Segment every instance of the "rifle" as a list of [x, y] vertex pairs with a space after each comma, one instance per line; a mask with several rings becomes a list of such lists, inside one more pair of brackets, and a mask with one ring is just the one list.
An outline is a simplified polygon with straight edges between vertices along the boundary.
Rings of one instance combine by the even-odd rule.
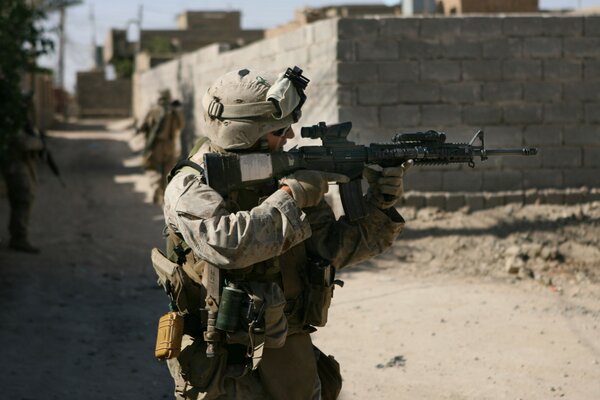
[[484, 149], [484, 131], [478, 131], [468, 143], [446, 143], [446, 134], [434, 131], [395, 134], [391, 143], [373, 143], [368, 146], [355, 144], [347, 139], [353, 123], [348, 122], [327, 126], [323, 121], [317, 125], [301, 128], [302, 138], [322, 139], [322, 146], [311, 146], [295, 147], [288, 151], [273, 153], [208, 153], [204, 155], [204, 165], [207, 184], [224, 197], [230, 192], [258, 183], [281, 178], [299, 169], [307, 169], [344, 174], [350, 178], [350, 182], [339, 184], [340, 197], [346, 215], [352, 222], [367, 215], [366, 205], [363, 198], [361, 181], [363, 168], [368, 164], [376, 164], [382, 167], [398, 166], [410, 159], [414, 160], [415, 165], [441, 165], [455, 163], [465, 163], [471, 167], [475, 167], [474, 158], [479, 157], [483, 162], [490, 156], [513, 155], [529, 156], [537, 154], [537, 148], [495, 149]]
[[40, 153], [40, 157], [44, 160], [52, 172], [56, 177], [64, 188], [66, 185], [61, 176], [58, 166], [55, 161], [54, 158], [47, 145], [46, 138], [46, 133], [42, 130], [38, 130], [39, 134], [43, 147]]

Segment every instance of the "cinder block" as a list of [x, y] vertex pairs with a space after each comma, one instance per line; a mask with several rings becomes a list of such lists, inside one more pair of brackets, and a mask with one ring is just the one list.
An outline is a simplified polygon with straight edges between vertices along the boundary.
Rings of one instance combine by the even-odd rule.
[[525, 200], [524, 195], [525, 195], [523, 190], [509, 190], [511, 191], [507, 191], [501, 192], [504, 198], [504, 203], [507, 204], [524, 204]]
[[355, 106], [357, 107], [339, 107], [338, 112], [338, 121], [352, 121], [354, 125], [362, 127], [379, 127], [378, 112], [378, 107], [367, 107], [365, 106], [361, 107]]
[[506, 105], [503, 107], [504, 115], [504, 121], [507, 123], [518, 123], [529, 124], [540, 123], [542, 120], [542, 106], [538, 104], [522, 103], [520, 104], [516, 104]]
[[427, 59], [434, 59], [439, 57], [441, 53], [441, 48], [438, 42], [434, 40], [427, 40], [423, 39], [421, 40], [403, 40], [399, 42], [399, 55], [401, 60], [414, 59], [420, 60]]
[[600, 143], [600, 125], [596, 124], [592, 125], [581, 125], [577, 125], [567, 126], [564, 128], [564, 132], [563, 136], [565, 145], [578, 145], [587, 146], [591, 145], [596, 146]]
[[586, 202], [589, 190], [586, 186], [581, 188], [567, 188], [565, 191], [565, 204], [573, 205], [574, 204], [582, 204]]
[[485, 193], [484, 194], [484, 200], [485, 208], [494, 208], [505, 205], [504, 199], [504, 195], [500, 193], [491, 192], [487, 192]]
[[600, 123], [600, 103], [588, 103], [590, 104], [585, 104], [585, 119], [587, 123]]
[[492, 81], [497, 81], [502, 79], [502, 64], [498, 61], [462, 61], [462, 74], [463, 80]]
[[510, 148], [522, 146], [523, 141], [523, 127], [519, 126], [511, 126], [504, 124], [497, 126], [489, 126], [485, 128], [485, 138], [486, 148], [510, 147]]
[[503, 82], [497, 83], [493, 82], [483, 83], [483, 100], [487, 102], [494, 103], [505, 101], [517, 101], [523, 99], [523, 91], [522, 84], [513, 82]]
[[550, 17], [543, 17], [542, 23], [544, 35], [551, 36], [558, 36], [562, 37], [569, 36], [581, 36], [583, 33], [583, 18], [578, 16], [568, 16]]
[[583, 72], [582, 62], [578, 60], [544, 60], [543, 65], [543, 78], [547, 81], [554, 81], [567, 82], [580, 81], [582, 78]]
[[[339, 62], [350, 61], [355, 61], [357, 58], [357, 50], [354, 41], [350, 40], [339, 40], [335, 42], [337, 59]], [[311, 60], [315, 59], [311, 55]]]
[[369, 61], [392, 60], [398, 60], [399, 54], [398, 42], [394, 40], [375, 40], [373, 41], [359, 41], [357, 44], [357, 59], [360, 61]]
[[409, 190], [422, 191], [440, 191], [442, 184], [442, 171], [429, 171], [423, 168], [419, 168], [415, 171], [411, 171], [405, 175], [404, 182], [405, 188]]
[[376, 64], [378, 71], [378, 78], [380, 82], [413, 82], [419, 80], [420, 73], [419, 62], [415, 61], [397, 61], [395, 62], [389, 62]]
[[421, 74], [420, 75], [422, 81], [438, 81], [443, 82], [456, 81], [460, 80], [461, 74], [461, 67], [459, 62], [447, 61], [426, 61], [420, 63]]
[[567, 83], [564, 84], [564, 88], [565, 100], [570, 101], [600, 101], [600, 81], [596, 82], [583, 81], [585, 82]]
[[485, 199], [483, 193], [465, 193], [465, 204], [470, 212], [481, 210], [485, 208]]
[[542, 203], [542, 197], [538, 191], [537, 189], [527, 189], [526, 191], [525, 189], [523, 196], [524, 204], [538, 204]]
[[594, 168], [576, 168], [572, 169], [567, 169], [563, 171], [564, 179], [564, 187], [579, 187], [583, 186], [594, 187], [600, 187], [600, 169]]
[[[584, 162], [583, 163], [584, 167], [599, 168], [600, 170], [600, 147], [589, 147], [583, 149], [584, 153], [583, 154], [583, 158]], [[600, 145], [600, 143], [597, 144]]]
[[563, 130], [561, 125], [549, 125], [545, 124], [543, 125], [530, 125], [526, 126], [523, 134], [524, 140], [524, 144], [528, 146], [537, 146], [541, 147], [554, 146], [558, 146], [562, 144]]
[[[542, 158], [538, 155], [533, 156], [507, 156], [499, 157], [501, 167], [504, 169], [516, 169], [524, 171], [541, 168], [542, 164]], [[519, 147], [521, 146], [512, 146], [512, 148]]]
[[562, 171], [553, 169], [525, 169], [523, 172], [523, 183], [524, 187], [529, 188], [543, 189], [548, 188], [553, 188], [562, 187], [563, 181]]
[[417, 126], [421, 125], [421, 118], [420, 107], [417, 105], [397, 105], [393, 106], [385, 106], [381, 107], [380, 120], [382, 126], [396, 128], [408, 126]]
[[588, 197], [588, 201], [593, 202], [600, 201], [600, 188], [591, 188]]
[[370, 84], [365, 84], [358, 86], [358, 101], [359, 105], [376, 105], [393, 104], [398, 101], [398, 91], [397, 84], [389, 83], [372, 83]]
[[526, 81], [535, 80], [542, 80], [542, 65], [540, 60], [508, 60], [503, 62], [502, 67], [502, 75], [504, 79], [511, 80], [522, 80]]
[[337, 76], [338, 82], [343, 83], [370, 82], [368, 83], [377, 82], [377, 65], [372, 63], [359, 62], [355, 63], [342, 62], [337, 64]]
[[460, 209], [466, 205], [465, 197], [465, 193], [446, 193], [445, 197], [445, 210], [450, 211], [456, 211]]
[[477, 82], [460, 82], [458, 83], [448, 83], [442, 86], [441, 87], [441, 98], [442, 102], [453, 103], [473, 103], [481, 101], [481, 84]]
[[519, 38], [502, 38], [500, 39], [493, 39], [483, 42], [482, 48], [483, 58], [486, 59], [518, 59], [523, 57], [523, 39]]
[[[356, 87], [347, 85], [349, 86], [342, 86], [338, 87], [337, 94], [338, 106], [358, 106], [357, 96], [358, 98]], [[314, 96], [318, 98], [314, 93], [311, 93], [311, 97]]]
[[337, 30], [338, 21], [331, 19], [329, 20], [322, 20], [310, 25], [313, 27], [312, 38], [309, 37], [310, 35], [307, 29], [307, 42], [310, 43], [312, 39], [312, 42], [317, 43], [325, 41], [340, 40]]
[[562, 54], [562, 38], [538, 37], [533, 37], [531, 38], [525, 38], [523, 45], [523, 57], [528, 58], [560, 58]]
[[461, 32], [461, 19], [457, 18], [430, 18], [426, 17], [421, 20], [421, 25], [420, 36], [426, 38], [430, 38], [439, 39], [437, 38], [459, 37]]
[[544, 27], [542, 23], [542, 18], [538, 16], [524, 17], [514, 17], [510, 16], [503, 19], [503, 33], [507, 36], [540, 36], [544, 34]]
[[584, 32], [585, 36], [600, 36], [600, 17], [596, 15], [589, 15], [591, 16], [586, 16], [584, 19]]
[[547, 189], [543, 191], [542, 192], [543, 203], [545, 204], [564, 204], [565, 202], [565, 191], [560, 189]]
[[565, 38], [563, 47], [564, 51], [564, 57], [569, 58], [578, 58], [589, 57], [596, 58], [600, 56], [600, 38], [594, 37], [583, 37], [579, 38]]
[[454, 192], [459, 191], [470, 192], [482, 190], [483, 184], [483, 172], [479, 170], [472, 170], [449, 171], [443, 172], [442, 181], [442, 190]]
[[559, 147], [545, 147], [541, 153], [542, 161], [543, 168], [581, 168], [583, 164], [582, 159], [582, 149], [579, 147], [572, 147], [563, 146]]
[[544, 122], [549, 123], [561, 123], [559, 122], [567, 123], [578, 122], [583, 119], [583, 112], [582, 107], [580, 103], [560, 103], [556, 104], [544, 104]]
[[522, 188], [522, 171], [506, 170], [500, 171], [483, 171], [483, 191], [495, 191], [518, 190]]
[[523, 84], [524, 99], [525, 101], [542, 102], [560, 102], [562, 99], [562, 86], [560, 83], [542, 82], [527, 82]]
[[432, 207], [444, 210], [446, 206], [446, 198], [445, 194], [441, 193], [427, 193], [425, 197], [426, 206], [428, 207]]
[[493, 16], [487, 17], [488, 16], [480, 17], [468, 16], [460, 19], [461, 27], [461, 37], [467, 38], [488, 39], [495, 37], [497, 38], [502, 36], [502, 20]]
[[350, 39], [369, 40], [378, 38], [379, 24], [378, 20], [374, 19], [344, 18], [340, 18], [337, 22], [337, 30], [338, 38], [343, 40]]
[[596, 80], [600, 79], [600, 61], [594, 60], [585, 60], [583, 65], [584, 75], [584, 79], [587, 80]]
[[466, 41], [461, 37], [459, 41], [453, 40], [443, 40], [441, 44], [441, 49], [442, 57], [449, 59], [480, 59], [482, 56], [482, 46], [481, 42], [470, 41]]
[[392, 18], [382, 18], [380, 21], [380, 35], [383, 39], [389, 37], [397, 40], [410, 39], [415, 39], [419, 37], [420, 25], [420, 19], [414, 18], [399, 18], [396, 17]]
[[401, 204], [407, 207], [411, 207], [419, 209], [425, 207], [426, 201], [425, 203], [425, 198], [423, 194], [419, 192], [410, 192], [403, 195], [402, 202]]
[[440, 85], [436, 83], [424, 82], [418, 83], [399, 83], [398, 88], [399, 91], [398, 96], [398, 101], [405, 103], [419, 104], [424, 103], [437, 103], [440, 99]]
[[456, 125], [461, 123], [461, 106], [452, 104], [426, 104], [422, 106], [421, 124], [429, 126], [440, 125]]
[[502, 119], [502, 108], [498, 106], [488, 105], [473, 105], [471, 106], [465, 106], [463, 110], [463, 116], [464, 122], [471, 125], [480, 126], [495, 124], [501, 123]]

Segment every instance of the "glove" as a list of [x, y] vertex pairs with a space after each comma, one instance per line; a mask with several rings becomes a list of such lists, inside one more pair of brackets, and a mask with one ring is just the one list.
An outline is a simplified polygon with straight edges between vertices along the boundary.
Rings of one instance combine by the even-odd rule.
[[369, 188], [367, 194], [367, 200], [380, 209], [387, 209], [395, 205], [403, 193], [403, 178], [406, 171], [414, 164], [413, 160], [409, 160], [397, 167], [382, 168], [377, 166], [366, 166], [363, 171], [363, 175], [367, 180], [369, 184]]
[[317, 205], [323, 198], [324, 194], [328, 192], [328, 182], [332, 181], [340, 183], [347, 183], [350, 179], [346, 176], [341, 174], [311, 170], [299, 170], [284, 178], [279, 182], [283, 186], [288, 186], [299, 208], [312, 207]]

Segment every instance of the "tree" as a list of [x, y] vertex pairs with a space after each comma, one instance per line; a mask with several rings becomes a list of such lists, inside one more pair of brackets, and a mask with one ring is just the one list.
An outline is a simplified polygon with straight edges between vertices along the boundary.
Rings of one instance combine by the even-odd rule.
[[26, 0], [0, 0], [0, 160], [4, 160], [4, 155], [9, 151], [12, 139], [24, 125], [27, 119], [27, 107], [26, 94], [22, 92], [22, 82], [28, 75], [37, 71], [37, 57], [53, 50], [53, 43], [47, 36], [46, 30], [41, 26], [41, 21], [46, 17], [43, 9]]

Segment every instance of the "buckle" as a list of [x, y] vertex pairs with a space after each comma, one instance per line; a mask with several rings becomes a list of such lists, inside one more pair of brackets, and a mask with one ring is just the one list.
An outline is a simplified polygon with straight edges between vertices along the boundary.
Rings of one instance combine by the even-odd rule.
[[218, 101], [212, 100], [209, 105], [208, 108], [207, 112], [210, 117], [215, 118], [220, 118], [223, 112], [224, 108], [223, 104], [219, 103]]

